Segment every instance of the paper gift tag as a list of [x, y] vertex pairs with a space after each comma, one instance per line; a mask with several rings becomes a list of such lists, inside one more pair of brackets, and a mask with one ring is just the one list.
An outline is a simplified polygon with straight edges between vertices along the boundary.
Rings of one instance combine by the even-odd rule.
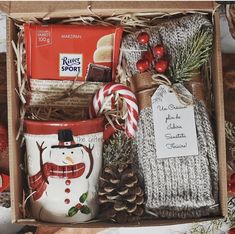
[[[152, 102], [153, 118], [155, 139], [156, 151], [157, 158], [166, 158], [183, 156], [196, 155], [198, 154], [198, 149], [196, 129], [195, 122], [194, 109], [194, 105], [185, 105], [181, 103], [176, 94], [171, 88], [165, 85], [160, 85], [151, 98]], [[192, 97], [192, 95], [182, 86], [179, 87], [184, 90], [182, 92], [187, 92], [187, 96]]]

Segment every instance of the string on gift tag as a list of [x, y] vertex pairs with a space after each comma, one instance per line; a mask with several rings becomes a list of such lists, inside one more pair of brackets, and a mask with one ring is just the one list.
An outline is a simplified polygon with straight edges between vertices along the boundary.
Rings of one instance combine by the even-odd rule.
[[[179, 93], [177, 89], [165, 75], [161, 74], [154, 74], [152, 77], [153, 82], [155, 82], [159, 84], [164, 84], [170, 87], [173, 92], [174, 92], [180, 103], [187, 106], [189, 105], [193, 105], [194, 103], [192, 98], [187, 96], [187, 95], [180, 93]], [[158, 77], [162, 78], [164, 80], [159, 79]]]
[[[165, 85], [169, 87], [170, 88], [170, 92], [174, 92], [177, 98], [181, 104], [186, 106], [190, 105], [194, 105], [194, 100], [190, 97], [185, 94], [179, 93], [179, 92], [176, 86], [173, 85], [175, 84], [171, 82], [165, 75], [161, 74], [153, 74], [152, 77], [152, 85], [154, 86]], [[141, 93], [148, 92], [149, 90], [150, 89], [145, 89], [141, 91], [138, 92]], [[153, 91], [155, 91], [155, 87], [154, 90], [152, 87]]]

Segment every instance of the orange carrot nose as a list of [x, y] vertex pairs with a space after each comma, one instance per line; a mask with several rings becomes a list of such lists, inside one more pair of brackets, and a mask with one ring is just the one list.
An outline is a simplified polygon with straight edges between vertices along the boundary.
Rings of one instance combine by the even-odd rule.
[[71, 164], [75, 164], [74, 163], [73, 159], [69, 156], [68, 155], [65, 159]]

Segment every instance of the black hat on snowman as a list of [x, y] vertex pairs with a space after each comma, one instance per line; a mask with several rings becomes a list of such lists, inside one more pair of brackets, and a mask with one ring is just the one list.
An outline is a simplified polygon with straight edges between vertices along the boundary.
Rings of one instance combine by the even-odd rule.
[[53, 148], [71, 148], [79, 147], [83, 146], [80, 144], [76, 144], [74, 140], [72, 130], [70, 129], [63, 129], [58, 131], [58, 137], [59, 143], [58, 145], [54, 145], [50, 147]]

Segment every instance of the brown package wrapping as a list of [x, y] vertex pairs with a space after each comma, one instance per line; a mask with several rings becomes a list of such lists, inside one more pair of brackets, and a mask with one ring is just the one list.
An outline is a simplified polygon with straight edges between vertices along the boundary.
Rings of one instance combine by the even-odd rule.
[[205, 87], [201, 77], [200, 74], [198, 74], [190, 79], [190, 81], [184, 83], [185, 86], [193, 95], [196, 99], [204, 102], [205, 105], [206, 103]]
[[202, 101], [206, 107], [208, 115], [209, 114], [211, 113], [211, 97], [210, 90], [208, 90], [206, 83], [202, 74], [198, 71], [198, 74], [190, 78], [191, 79], [183, 84], [198, 101]]
[[[136, 94], [140, 110], [141, 110], [146, 107], [150, 107], [151, 105], [151, 97], [159, 85], [153, 82], [152, 78], [152, 74], [149, 72], [143, 72], [145, 73], [138, 74], [135, 76], [131, 78], [130, 83], [131, 88], [134, 93]], [[208, 109], [210, 105], [209, 102], [208, 98], [206, 96], [206, 89], [205, 84], [203, 81], [203, 79], [200, 74], [193, 76], [189, 81], [188, 81], [184, 83], [185, 87], [191, 92], [196, 99], [203, 102], [207, 108]]]
[[132, 90], [136, 95], [139, 109], [141, 110], [146, 107], [150, 107], [151, 105], [151, 97], [156, 89], [157, 89], [158, 85], [154, 84], [152, 80], [152, 74], [149, 72], [145, 72], [143, 73], [135, 75], [137, 76], [132, 77], [130, 81], [130, 85]]

